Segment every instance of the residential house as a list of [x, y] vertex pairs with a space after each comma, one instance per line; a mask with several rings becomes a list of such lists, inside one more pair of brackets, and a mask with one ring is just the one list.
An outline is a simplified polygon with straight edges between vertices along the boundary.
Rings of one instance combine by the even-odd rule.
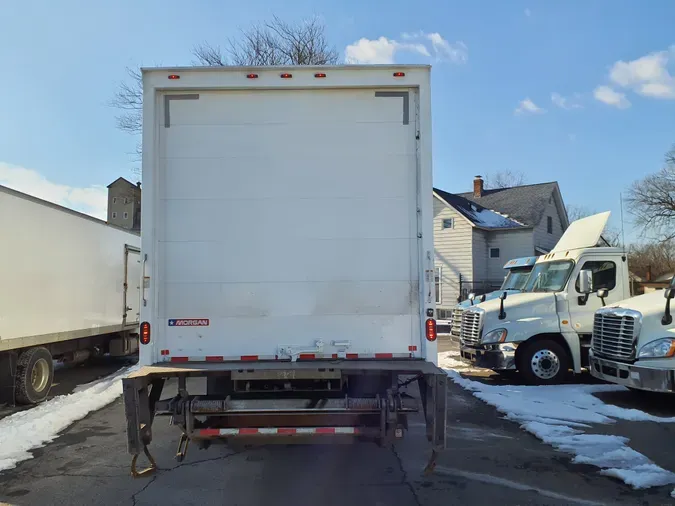
[[675, 272], [668, 272], [659, 276], [653, 277], [652, 275], [651, 266], [648, 270], [646, 278], [638, 285], [643, 293], [649, 293], [658, 290], [663, 290], [669, 287], [672, 280], [675, 276]]
[[434, 188], [434, 222], [435, 262], [437, 286], [436, 295], [440, 318], [444, 318], [449, 310], [459, 301], [466, 299], [469, 293], [484, 293], [499, 288], [504, 278], [503, 266], [509, 259], [545, 254], [553, 248], [569, 224], [565, 207], [558, 184], [554, 182], [497, 189], [485, 189], [482, 176], [475, 176], [473, 192], [453, 194]]
[[107, 222], [114, 225], [136, 231], [140, 230], [141, 218], [141, 183], [134, 184], [122, 177], [120, 177], [108, 186], [108, 195]]

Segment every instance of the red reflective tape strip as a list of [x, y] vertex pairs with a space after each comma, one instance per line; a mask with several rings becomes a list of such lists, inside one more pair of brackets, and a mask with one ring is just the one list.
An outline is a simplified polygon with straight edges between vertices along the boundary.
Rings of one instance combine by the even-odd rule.
[[409, 346], [409, 351], [417, 351], [417, 347], [416, 345], [413, 345]]
[[315, 433], [320, 434], [335, 434], [336, 430], [335, 427], [320, 427], [316, 428]]
[[220, 429], [201, 429], [198, 433], [202, 436], [219, 436], [220, 434]]
[[299, 359], [315, 359], [316, 357], [316, 355], [311, 353], [302, 353], [300, 354], [299, 355]]
[[244, 356], [240, 356], [240, 360], [243, 361], [256, 361], [260, 358], [256, 355], [246, 355]]
[[168, 350], [161, 350], [161, 352], [160, 352], [162, 356], [165, 356], [170, 354], [170, 351]]
[[278, 434], [283, 435], [287, 435], [296, 434], [297, 432], [298, 431], [294, 428], [278, 428], [277, 431]]
[[346, 356], [347, 359], [354, 359], [358, 358], [358, 354], [352, 353], [347, 353]]
[[171, 362], [187, 362], [189, 361], [189, 357], [171, 357]]
[[221, 362], [224, 360], [223, 356], [206, 356], [205, 359], [205, 361], [210, 362]]
[[391, 353], [375, 353], [375, 358], [378, 359], [388, 359], [393, 358], [393, 354]]
[[259, 433], [259, 432], [258, 428], [240, 428], [239, 430], [239, 434], [242, 435], [255, 435]]

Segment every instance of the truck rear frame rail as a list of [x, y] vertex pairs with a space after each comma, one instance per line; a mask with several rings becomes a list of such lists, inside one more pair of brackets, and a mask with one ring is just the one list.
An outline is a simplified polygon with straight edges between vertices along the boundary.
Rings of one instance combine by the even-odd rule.
[[[180, 367], [158, 365], [145, 367], [123, 380], [123, 389], [128, 438], [128, 450], [132, 456], [132, 475], [136, 477], [148, 475], [157, 467], [147, 447], [152, 441], [152, 425], [156, 416], [168, 416], [181, 432], [176, 458], [179, 462], [184, 459], [190, 442], [203, 449], [214, 443], [237, 445], [352, 443], [356, 440], [372, 441], [384, 446], [402, 437], [408, 426], [407, 415], [418, 413], [421, 406], [426, 422], [426, 435], [432, 447], [432, 457], [426, 469], [432, 469], [436, 453], [445, 448], [447, 374], [428, 361], [336, 361], [329, 364], [300, 362], [262, 362], [254, 364], [229, 363], [217, 364], [185, 364]], [[286, 390], [269, 392], [233, 392], [233, 386], [240, 377], [273, 379], [286, 378]], [[342, 383], [341, 391], [330, 390], [330, 385], [323, 390], [307, 391], [304, 380], [314, 377], [318, 380], [339, 377]], [[188, 377], [207, 378], [207, 395], [191, 395], [188, 391]], [[177, 395], [161, 399], [166, 380], [177, 378]], [[144, 452], [151, 466], [140, 473], [136, 468], [138, 458]], [[403, 390], [412, 382], [417, 382], [420, 397], [416, 399]], [[297, 376], [300, 388], [296, 391], [293, 386]]]

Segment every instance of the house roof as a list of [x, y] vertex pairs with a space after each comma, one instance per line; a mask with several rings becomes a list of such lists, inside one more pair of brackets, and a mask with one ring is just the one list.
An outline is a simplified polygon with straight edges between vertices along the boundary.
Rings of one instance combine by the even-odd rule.
[[117, 178], [117, 179], [107, 186], [108, 189], [119, 182], [123, 182], [127, 183], [127, 185], [133, 186], [135, 189], [136, 185], [135, 184], [129, 181], [126, 178], [122, 177]]
[[[549, 182], [537, 184], [525, 185], [507, 188], [487, 189], [483, 191], [483, 197], [475, 198], [473, 192], [459, 193], [458, 196], [495, 211], [528, 226], [537, 226], [541, 220], [552, 195], [559, 192], [557, 182]], [[563, 229], [568, 225], [566, 214], [561, 200], [557, 202], [563, 223]]]
[[459, 195], [449, 193], [434, 187], [434, 193], [448, 205], [455, 209], [459, 213], [466, 218], [473, 224], [478, 227], [488, 229], [505, 229], [528, 228], [528, 226], [509, 217], [489, 209]]

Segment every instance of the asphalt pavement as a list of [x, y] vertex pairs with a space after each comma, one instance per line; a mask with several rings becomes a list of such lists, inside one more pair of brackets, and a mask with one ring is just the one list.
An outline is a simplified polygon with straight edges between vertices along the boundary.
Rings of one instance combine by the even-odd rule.
[[[569, 457], [544, 444], [457, 385], [449, 382], [448, 403], [448, 448], [439, 458], [435, 472], [427, 477], [422, 472], [430, 453], [421, 417], [413, 418], [405, 438], [392, 447], [381, 448], [369, 443], [340, 446], [272, 446], [234, 452], [223, 446], [213, 446], [207, 450], [190, 449], [186, 460], [179, 465], [173, 460], [180, 431], [161, 418], [155, 422], [151, 449], [161, 469], [151, 478], [133, 479], [129, 473], [130, 456], [126, 452], [126, 428], [123, 406], [120, 400], [76, 423], [54, 442], [35, 452], [35, 458], [0, 474], [0, 502], [15, 505], [189, 505], [296, 506], [300, 505], [343, 506], [491, 505], [675, 504], [663, 488], [637, 492], [617, 480], [600, 475], [595, 467], [572, 464]], [[196, 383], [190, 390], [204, 386]], [[171, 393], [176, 385], [167, 385]]]

